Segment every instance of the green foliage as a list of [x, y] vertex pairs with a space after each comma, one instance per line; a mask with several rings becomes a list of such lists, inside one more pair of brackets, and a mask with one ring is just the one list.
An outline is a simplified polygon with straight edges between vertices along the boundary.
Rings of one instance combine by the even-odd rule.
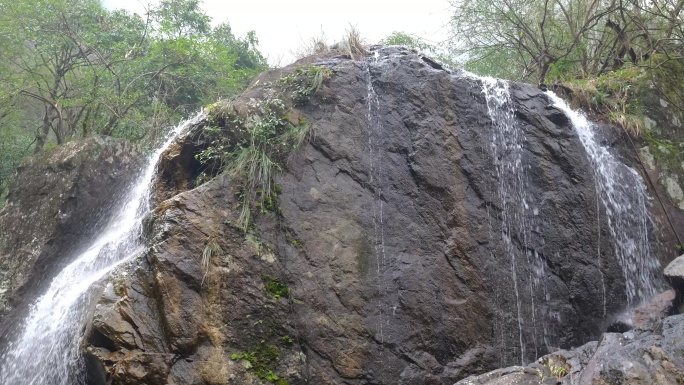
[[572, 63], [570, 60], [562, 58], [564, 59], [559, 59], [549, 65], [549, 72], [547, 78], [551, 81], [559, 81], [568, 77], [571, 72], [572, 68]]
[[489, 0], [461, 0], [452, 2], [453, 12], [452, 24], [453, 30], [452, 51], [468, 68], [484, 75], [490, 75], [519, 80], [533, 80], [544, 83], [595, 76], [622, 68], [629, 64], [638, 65], [647, 64], [647, 59], [655, 54], [664, 54], [671, 58], [681, 57], [684, 52], [684, 24], [682, 17], [684, 2], [678, 0], [628, 1], [611, 1], [561, 0], [540, 2], [535, 0], [511, 0], [504, 2]]
[[16, 169], [29, 150], [31, 143], [31, 137], [24, 131], [14, 125], [0, 126], [0, 209], [4, 205], [9, 183]]
[[252, 31], [244, 37], [235, 37], [226, 23], [211, 28], [210, 17], [203, 12], [199, 0], [162, 0], [145, 18], [125, 11], [108, 11], [96, 0], [17, 0], [0, 4], [0, 175], [0, 197], [5, 193], [8, 175], [12, 174], [22, 157], [52, 145], [96, 134], [153, 142], [160, 136], [159, 128], [172, 126], [174, 122], [211, 102], [240, 93], [254, 76], [267, 68], [266, 61], [257, 49], [258, 40]]
[[253, 372], [260, 379], [279, 385], [287, 385], [288, 381], [273, 371], [277, 366], [280, 355], [280, 349], [275, 345], [268, 345], [263, 341], [261, 341], [256, 349], [250, 352], [240, 353], [235, 353], [230, 356], [231, 360], [244, 360], [250, 363], [249, 370]]
[[281, 298], [290, 298], [290, 291], [289, 287], [278, 278], [267, 274], [261, 275], [265, 287], [265, 291], [271, 295], [274, 299], [278, 300]]
[[60, 143], [95, 133], [137, 140], [147, 137], [154, 141], [158, 129], [212, 101], [239, 93], [256, 74], [266, 69], [266, 61], [256, 48], [258, 42], [253, 32], [242, 38], [235, 37], [226, 23], [211, 29], [210, 17], [201, 10], [198, 0], [164, 0], [150, 10], [147, 20], [124, 11], [106, 11], [97, 0], [19, 0], [3, 3], [0, 15], [0, 100], [0, 126], [6, 125], [4, 109], [10, 104], [12, 112], [24, 116], [18, 127], [36, 138], [34, 148], [37, 152], [49, 141]]

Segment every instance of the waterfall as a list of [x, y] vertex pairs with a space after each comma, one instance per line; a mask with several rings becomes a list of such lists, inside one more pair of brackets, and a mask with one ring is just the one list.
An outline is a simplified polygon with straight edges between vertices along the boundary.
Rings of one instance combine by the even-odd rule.
[[[490, 146], [496, 169], [498, 184], [498, 193], [501, 206], [501, 238], [505, 252], [509, 259], [511, 279], [515, 297], [517, 318], [517, 341], [520, 363], [525, 364], [525, 359], [537, 357], [539, 351], [538, 338], [540, 321], [537, 314], [542, 314], [535, 301], [538, 289], [544, 278], [543, 264], [530, 244], [531, 233], [538, 210], [532, 206], [532, 197], [528, 194], [526, 170], [523, 160], [523, 145], [526, 140], [524, 133], [517, 123], [507, 81], [488, 77], [478, 77], [471, 74], [466, 74], [479, 80], [482, 84], [482, 89], [492, 126]], [[534, 348], [534, 352], [525, 352], [529, 342]], [[547, 338], [545, 332], [542, 339], [546, 342]], [[506, 341], [502, 339], [502, 346], [506, 346]], [[547, 329], [543, 325], [542, 332]], [[520, 278], [519, 274], [527, 275]]]
[[151, 155], [148, 162], [124, 199], [121, 208], [113, 216], [99, 237], [87, 247], [86, 251], [79, 255], [54, 278], [46, 292], [32, 304], [17, 336], [6, 348], [0, 357], [0, 384], [13, 385], [70, 385], [84, 383], [84, 376], [79, 349], [89, 309], [95, 299], [89, 292], [89, 288], [123, 263], [141, 255], [145, 249], [141, 242], [142, 220], [150, 210], [150, 198], [157, 161], [163, 152], [183, 130], [203, 119], [207, 115], [200, 113], [194, 118], [178, 125], [172, 132], [166, 142]]
[[555, 106], [564, 111], [571, 121], [589, 157], [593, 170], [598, 195], [606, 214], [608, 226], [618, 262], [622, 270], [628, 303], [632, 305], [655, 294], [657, 285], [657, 277], [660, 270], [659, 262], [653, 252], [649, 235], [651, 227], [651, 222], [648, 206], [649, 199], [645, 185], [639, 174], [633, 169], [618, 161], [606, 148], [598, 143], [594, 135], [594, 126], [584, 115], [569, 108], [565, 102], [552, 92], [548, 91], [547, 94]]

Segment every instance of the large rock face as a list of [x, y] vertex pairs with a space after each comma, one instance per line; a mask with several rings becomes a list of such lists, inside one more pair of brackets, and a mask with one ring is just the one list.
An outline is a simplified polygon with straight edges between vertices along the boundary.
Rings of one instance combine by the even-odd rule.
[[124, 141], [95, 137], [79, 142], [71, 142], [26, 161], [21, 165], [10, 189], [6, 205], [0, 213], [0, 322], [15, 303], [22, 303], [21, 298], [32, 299], [67, 262], [73, 252], [87, 243], [91, 237], [99, 231], [113, 208], [121, 191], [136, 173], [141, 156], [139, 150]]
[[[509, 85], [518, 133], [524, 138], [520, 155], [526, 188], [524, 197], [502, 199], [500, 174], [492, 147], [494, 129], [480, 80], [461, 74], [452, 74], [404, 49], [382, 49], [376, 62], [326, 58], [318, 63], [334, 73], [321, 91], [321, 98], [298, 109], [295, 114], [313, 124], [313, 136], [288, 163], [287, 171], [276, 177], [280, 192], [276, 209], [257, 215], [255, 225], [247, 234], [235, 226], [240, 211], [238, 193], [227, 176], [220, 176], [197, 188], [185, 191], [197, 171], [186, 155], [175, 165], [171, 158], [205, 148], [200, 130], [192, 133], [164, 160], [166, 187], [178, 194], [160, 203], [150, 223], [150, 252], [106, 288], [91, 324], [88, 352], [95, 377], [112, 384], [245, 384], [270, 382], [284, 384], [446, 384], [498, 366], [530, 361], [556, 347], [578, 346], [596, 337], [626, 303], [625, 287], [603, 215], [597, 211], [596, 190], [585, 152], [567, 118], [540, 91], [526, 84]], [[293, 67], [264, 74], [246, 94], [231, 103], [237, 112], [270, 95], [276, 80], [297, 70]], [[512, 211], [525, 227], [510, 232]]]

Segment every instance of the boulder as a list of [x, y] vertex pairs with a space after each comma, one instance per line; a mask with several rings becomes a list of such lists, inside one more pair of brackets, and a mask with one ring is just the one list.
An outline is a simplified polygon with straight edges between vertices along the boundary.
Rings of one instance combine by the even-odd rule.
[[684, 359], [682, 353], [684, 346], [684, 315], [669, 316], [651, 329], [634, 330], [623, 333], [606, 333], [596, 342], [592, 342], [574, 350], [560, 351], [541, 357], [536, 363], [523, 367], [515, 367], [500, 369], [483, 375], [473, 376], [456, 383], [458, 385], [486, 385], [505, 384], [509, 385], [574, 384], [592, 385], [615, 384], [633, 385], [650, 384], [680, 384], [684, 375]]
[[674, 310], [678, 313], [682, 313], [682, 305], [684, 305], [684, 255], [681, 255], [668, 264], [664, 270], [664, 275], [675, 290], [676, 294], [673, 304]]
[[[312, 124], [313, 135], [289, 160], [274, 182], [280, 187], [275, 208], [254, 210], [254, 224], [246, 232], [237, 226], [241, 205], [239, 188], [224, 173], [197, 187], [193, 178], [199, 170], [191, 158], [207, 144], [199, 144], [200, 130], [186, 135], [165, 157], [157, 186], [163, 197], [149, 220], [149, 253], [123, 273], [112, 291], [104, 292], [90, 329], [88, 348], [101, 363], [100, 368], [116, 385], [141, 376], [124, 372], [140, 367], [162, 382], [181, 384], [210, 384], [277, 382], [295, 384], [442, 384], [502, 366], [528, 363], [558, 347], [579, 346], [599, 337], [610, 319], [622, 312], [627, 302], [622, 271], [615, 256], [604, 212], [597, 212], [596, 189], [585, 151], [565, 114], [553, 107], [545, 94], [529, 84], [509, 83], [516, 134], [524, 137], [520, 161], [525, 173], [526, 195], [513, 209], [502, 202], [496, 154], [492, 150], [493, 125], [479, 78], [436, 68], [411, 50], [376, 47], [377, 57], [357, 61], [340, 58], [320, 58], [262, 74], [247, 92], [229, 103], [237, 118], [245, 122], [258, 102], [275, 96], [277, 87], [310, 63], [327, 68], [331, 74], [316, 100], [290, 110], [290, 116]], [[499, 372], [498, 377], [513, 376], [529, 382], [541, 369], [549, 383], [551, 374], [561, 374], [565, 361], [590, 356], [586, 347], [585, 356], [568, 356], [544, 370], [538, 366]], [[517, 222], [527, 226], [524, 232], [505, 232], [507, 210], [515, 210]], [[126, 356], [132, 351], [173, 356], [173, 360], [150, 362], [145, 355]]]

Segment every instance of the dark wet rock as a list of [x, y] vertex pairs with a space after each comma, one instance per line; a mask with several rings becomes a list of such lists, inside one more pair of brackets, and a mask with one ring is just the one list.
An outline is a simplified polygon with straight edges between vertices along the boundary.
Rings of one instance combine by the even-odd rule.
[[51, 277], [63, 267], [78, 248], [82, 247], [101, 230], [112, 209], [116, 207], [120, 195], [137, 171], [142, 157], [140, 151], [125, 141], [108, 138], [93, 137], [86, 140], [68, 143], [28, 159], [22, 163], [10, 188], [6, 206], [0, 212], [0, 321], [16, 303], [22, 303], [22, 298], [33, 298], [44, 289]]
[[598, 342], [593, 342], [574, 350], [556, 352], [540, 358], [537, 362], [524, 368], [516, 367], [501, 369], [482, 375], [470, 377], [457, 383], [459, 385], [483, 385], [506, 384], [511, 385], [556, 383], [561, 384], [601, 385], [608, 384], [640, 385], [645, 384], [679, 384], [684, 378], [684, 357], [682, 353], [684, 346], [684, 315], [677, 315], [666, 318], [653, 328], [629, 331], [624, 333], [607, 333], [601, 336]]

